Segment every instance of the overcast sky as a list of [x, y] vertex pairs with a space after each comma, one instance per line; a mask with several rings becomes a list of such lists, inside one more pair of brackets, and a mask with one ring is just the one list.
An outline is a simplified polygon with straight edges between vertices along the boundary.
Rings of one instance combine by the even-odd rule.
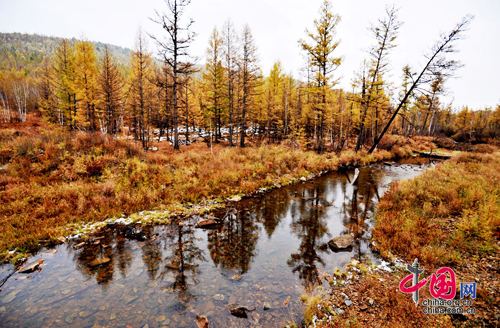
[[[404, 24], [397, 39], [398, 47], [390, 53], [391, 65], [390, 79], [396, 86], [400, 86], [402, 66], [409, 64], [414, 70], [419, 69], [424, 62], [423, 56], [438, 39], [440, 33], [450, 31], [467, 13], [475, 16], [465, 39], [456, 44], [460, 52], [452, 57], [466, 65], [457, 72], [458, 78], [447, 81], [446, 86], [448, 94], [442, 102], [453, 102], [454, 107], [468, 106], [475, 109], [494, 107], [500, 103], [500, 0], [398, 0], [394, 1], [364, 0], [331, 0], [333, 12], [340, 15], [342, 19], [337, 30], [337, 36], [341, 42], [335, 55], [343, 57], [343, 63], [335, 73], [344, 89], [349, 90], [355, 71], [359, 71], [363, 59], [368, 57], [366, 51], [373, 42], [368, 29], [370, 22], [375, 22], [385, 14], [384, 6], [395, 4], [399, 10], [399, 18]], [[166, 11], [164, 0], [0, 0], [0, 32], [19, 32], [71, 38], [84, 36], [88, 39], [133, 48], [138, 28], [160, 36], [163, 32], [148, 19], [155, 16], [154, 10]], [[267, 75], [274, 62], [280, 59], [286, 71], [300, 79], [299, 69], [304, 65], [297, 41], [305, 36], [305, 28], [312, 30], [314, 19], [319, 18], [319, 10], [322, 0], [192, 0], [184, 16], [194, 19], [193, 29], [198, 35], [192, 46], [192, 53], [200, 58], [199, 64], [204, 64], [209, 36], [215, 26], [220, 28], [227, 19], [231, 19], [238, 30], [246, 23], [250, 26], [256, 43], [263, 73]], [[150, 45], [154, 52], [152, 41]]]

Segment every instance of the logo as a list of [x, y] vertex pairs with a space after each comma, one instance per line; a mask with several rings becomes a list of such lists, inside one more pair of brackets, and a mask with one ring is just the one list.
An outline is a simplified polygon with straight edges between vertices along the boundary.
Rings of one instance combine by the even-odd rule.
[[[456, 276], [454, 270], [448, 267], [443, 267], [425, 279], [420, 280], [420, 276], [425, 270], [421, 268], [416, 258], [413, 265], [407, 264], [406, 268], [411, 274], [404, 278], [399, 285], [399, 289], [404, 293], [411, 293], [416, 307], [419, 303], [419, 290], [429, 282], [429, 290], [434, 300], [425, 300], [423, 303], [424, 306], [433, 306], [433, 308], [427, 307], [423, 309], [424, 313], [475, 313], [475, 308], [468, 308], [464, 310], [462, 306], [472, 306], [472, 300], [467, 300], [459, 301], [468, 296], [475, 300], [476, 297], [476, 283], [470, 283], [460, 282], [460, 300], [454, 300], [456, 293]], [[434, 308], [434, 306], [447, 306], [444, 308]], [[411, 286], [406, 286], [409, 281], [413, 282]]]

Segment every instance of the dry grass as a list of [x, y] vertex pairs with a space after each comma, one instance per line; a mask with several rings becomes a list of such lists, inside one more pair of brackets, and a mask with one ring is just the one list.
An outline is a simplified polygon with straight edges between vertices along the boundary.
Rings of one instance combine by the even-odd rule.
[[460, 264], [462, 253], [489, 253], [496, 249], [495, 235], [500, 233], [500, 173], [497, 169], [500, 165], [500, 153], [490, 154], [469, 153], [458, 156], [426, 172], [414, 179], [395, 183], [379, 204], [376, 226], [373, 230], [373, 236], [382, 255], [386, 257], [391, 253], [408, 261], [417, 258], [427, 265], [436, 266]]

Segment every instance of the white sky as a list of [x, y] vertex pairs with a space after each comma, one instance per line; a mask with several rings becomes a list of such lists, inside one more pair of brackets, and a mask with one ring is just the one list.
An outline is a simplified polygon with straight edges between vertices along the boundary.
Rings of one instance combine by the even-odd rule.
[[[365, 50], [374, 42], [368, 30], [369, 24], [384, 16], [384, 7], [394, 3], [399, 10], [399, 18], [404, 24], [397, 39], [398, 46], [390, 55], [392, 69], [390, 78], [396, 86], [400, 85], [401, 69], [407, 63], [417, 70], [424, 61], [423, 55], [435, 42], [441, 33], [449, 31], [468, 13], [475, 16], [465, 39], [456, 44], [460, 52], [452, 57], [461, 61], [466, 66], [459, 70], [457, 79], [449, 80], [446, 84], [448, 95], [442, 99], [446, 103], [454, 99], [454, 107], [468, 106], [475, 109], [494, 107], [500, 103], [500, 37], [500, 0], [397, 0], [393, 1], [365, 0], [331, 0], [333, 11], [342, 17], [336, 33], [341, 42], [336, 53], [345, 60], [335, 74], [341, 78], [340, 86], [349, 91], [354, 71], [358, 71], [364, 58], [368, 57]], [[154, 10], [167, 11], [163, 0], [0, 0], [0, 32], [12, 32], [33, 33], [70, 38], [84, 35], [87, 39], [133, 48], [139, 26], [149, 33], [161, 35], [162, 31], [147, 18], [155, 16]], [[210, 33], [216, 25], [219, 29], [229, 17], [238, 30], [248, 22], [255, 39], [263, 72], [266, 76], [274, 62], [280, 59], [287, 72], [292, 72], [295, 77], [299, 77], [299, 69], [303, 64], [297, 41], [305, 36], [305, 28], [312, 29], [314, 19], [319, 18], [319, 8], [323, 0], [192, 0], [184, 16], [195, 19], [192, 29], [199, 35], [192, 45], [192, 53], [200, 58], [199, 64], [205, 64], [204, 57]]]

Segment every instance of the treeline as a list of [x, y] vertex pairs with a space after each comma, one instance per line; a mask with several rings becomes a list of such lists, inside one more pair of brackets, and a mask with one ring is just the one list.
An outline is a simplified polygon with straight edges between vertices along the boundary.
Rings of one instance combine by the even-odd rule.
[[[59, 45], [64, 39], [62, 38], [34, 34], [16, 33], [0, 33], [0, 72], [5, 73], [11, 71], [22, 71], [25, 75], [34, 74], [45, 58], [52, 56]], [[128, 66], [131, 51], [130, 49], [100, 42], [92, 41], [98, 57], [102, 57], [105, 47], [109, 49], [118, 62], [120, 66]], [[71, 46], [75, 46], [77, 38], [67, 39]]]
[[[454, 50], [452, 46], [470, 19], [466, 18], [438, 41], [427, 58], [431, 58], [421, 72], [414, 72], [409, 65], [403, 69], [402, 84], [398, 92], [387, 84], [384, 77], [389, 68], [390, 50], [396, 47], [397, 32], [401, 25], [394, 8], [387, 8], [385, 17], [372, 27], [374, 42], [364, 63], [352, 82], [352, 90], [347, 91], [336, 88], [335, 70], [342, 62], [336, 51], [338, 44], [335, 33], [340, 17], [334, 14], [328, 1], [323, 2], [314, 32], [307, 31], [307, 39], [298, 41], [305, 59], [302, 77], [298, 78], [287, 72], [278, 60], [265, 77], [259, 65], [256, 45], [249, 27], [245, 26], [239, 32], [229, 20], [219, 29], [214, 29], [209, 41], [205, 67], [200, 69], [190, 57], [189, 46], [195, 35], [190, 31], [191, 22], [182, 21], [182, 9], [189, 4], [189, 0], [175, 1], [166, 0], [167, 12], [152, 19], [164, 28], [165, 36], [148, 36], [139, 32], [134, 50], [130, 54], [129, 65], [124, 65], [105, 45], [100, 56], [94, 43], [84, 40], [59, 40], [50, 58], [34, 54], [27, 62], [37, 62], [36, 68], [19, 65], [19, 51], [2, 43], [0, 49], [3, 54], [9, 49], [10, 64], [3, 64], [0, 76], [0, 115], [2, 122], [25, 119], [27, 111], [38, 110], [51, 122], [72, 130], [97, 131], [114, 135], [121, 133], [129, 134], [147, 150], [155, 140], [169, 139], [175, 147], [201, 137], [214, 142], [224, 141], [230, 145], [243, 147], [248, 137], [259, 143], [276, 143], [287, 141], [297, 146], [319, 150], [340, 150], [350, 144], [358, 150], [365, 146], [372, 151], [386, 132], [405, 136], [443, 134], [461, 141], [500, 137], [500, 107], [475, 111], [465, 108], [458, 111], [440, 102], [445, 83], [459, 65], [444, 56]], [[153, 56], [147, 40], [152, 40], [157, 47], [157, 56]]]

